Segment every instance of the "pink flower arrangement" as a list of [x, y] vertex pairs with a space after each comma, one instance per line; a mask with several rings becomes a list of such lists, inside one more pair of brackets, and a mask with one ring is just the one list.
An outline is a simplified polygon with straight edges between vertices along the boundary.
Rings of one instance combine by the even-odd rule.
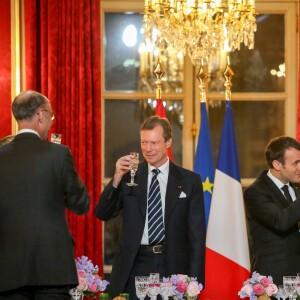
[[82, 292], [84, 296], [87, 296], [92, 298], [96, 298], [96, 293], [100, 291], [104, 291], [109, 283], [109, 282], [105, 280], [101, 280], [101, 279], [98, 274], [99, 270], [98, 266], [94, 266], [94, 264], [85, 256], [83, 256], [79, 258], [76, 258], [75, 262], [76, 264], [79, 284], [76, 288], [77, 291]]
[[200, 293], [200, 292], [203, 288], [202, 284], [197, 282], [197, 279], [192, 277], [188, 277], [187, 275], [179, 274], [175, 275], [171, 275], [171, 278], [164, 278], [163, 282], [171, 282], [171, 283], [174, 288], [174, 296], [181, 299], [189, 297], [197, 297]]
[[274, 296], [278, 293], [278, 289], [277, 287], [273, 282], [273, 280], [271, 276], [263, 276], [256, 272], [253, 272], [252, 277], [246, 281], [244, 282], [243, 286], [239, 292], [238, 295], [242, 298], [250, 297], [250, 300], [255, 300], [260, 296], [266, 295], [267, 296]]

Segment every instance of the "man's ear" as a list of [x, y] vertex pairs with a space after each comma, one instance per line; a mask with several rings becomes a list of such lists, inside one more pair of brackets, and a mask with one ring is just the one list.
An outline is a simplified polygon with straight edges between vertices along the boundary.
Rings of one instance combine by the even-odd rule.
[[277, 160], [274, 160], [272, 163], [273, 168], [278, 171], [279, 169], [280, 171], [282, 167], [282, 163]]
[[171, 147], [172, 142], [172, 138], [170, 139], [166, 142], [167, 149]]
[[41, 111], [37, 111], [34, 117], [35, 117], [38, 122], [39, 123], [43, 121], [43, 116]]

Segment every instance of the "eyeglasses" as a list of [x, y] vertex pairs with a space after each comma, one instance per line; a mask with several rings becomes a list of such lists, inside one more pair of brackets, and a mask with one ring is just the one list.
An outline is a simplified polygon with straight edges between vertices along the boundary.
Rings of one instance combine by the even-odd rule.
[[51, 112], [45, 109], [40, 110], [43, 111], [45, 111], [49, 113], [51, 117], [52, 122], [55, 118], [55, 116], [54, 112]]

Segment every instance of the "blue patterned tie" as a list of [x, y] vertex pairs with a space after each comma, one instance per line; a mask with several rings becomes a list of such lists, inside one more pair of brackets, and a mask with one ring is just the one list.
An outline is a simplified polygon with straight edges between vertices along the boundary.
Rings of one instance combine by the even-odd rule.
[[150, 186], [148, 196], [148, 225], [149, 245], [162, 243], [165, 238], [165, 232], [163, 218], [162, 203], [161, 199], [160, 188], [157, 176], [160, 172], [157, 168], [152, 170], [153, 175]]

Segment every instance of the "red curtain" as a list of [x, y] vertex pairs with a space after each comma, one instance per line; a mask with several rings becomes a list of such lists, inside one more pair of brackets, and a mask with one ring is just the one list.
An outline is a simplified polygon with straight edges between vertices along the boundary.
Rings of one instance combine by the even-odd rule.
[[[300, 62], [298, 61], [298, 107], [297, 124], [297, 140], [300, 141]], [[298, 17], [298, 60], [300, 59], [300, 34], [299, 30], [300, 26], [300, 20]], [[300, 6], [298, 3], [298, 15], [299, 17], [300, 10]]]
[[10, 0], [0, 0], [0, 38], [1, 42], [0, 53], [0, 113], [0, 139], [6, 136], [11, 134], [12, 123], [11, 116], [11, 33], [10, 4]]
[[38, 90], [49, 97], [56, 116], [51, 131], [62, 134], [62, 143], [69, 146], [75, 159], [77, 168], [91, 195], [91, 205], [89, 213], [84, 216], [78, 216], [68, 211], [68, 220], [76, 245], [76, 256], [84, 255], [89, 257], [92, 261], [100, 267], [100, 273], [103, 272], [102, 250], [102, 223], [96, 220], [94, 213], [94, 208], [100, 194], [101, 183], [100, 146], [100, 132], [101, 128], [100, 109], [100, 10], [99, 0], [24, 0], [25, 34], [26, 84], [26, 89]]

